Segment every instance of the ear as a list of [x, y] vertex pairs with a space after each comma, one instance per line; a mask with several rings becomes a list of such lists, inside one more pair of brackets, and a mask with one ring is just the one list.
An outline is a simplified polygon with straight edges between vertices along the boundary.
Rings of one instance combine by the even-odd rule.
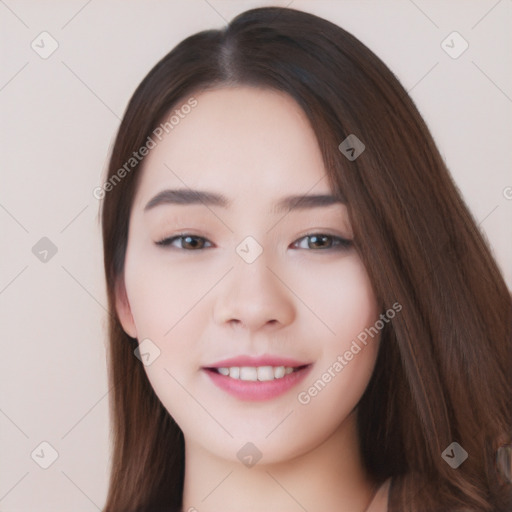
[[132, 338], [137, 338], [136, 326], [135, 325], [127, 295], [123, 276], [122, 275], [118, 277], [115, 286], [115, 295], [116, 311], [120, 322], [124, 331]]

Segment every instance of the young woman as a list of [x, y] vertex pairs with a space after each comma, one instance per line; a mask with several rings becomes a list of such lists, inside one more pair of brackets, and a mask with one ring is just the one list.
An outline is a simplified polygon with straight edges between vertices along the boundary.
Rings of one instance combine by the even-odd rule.
[[113, 455], [110, 488], [105, 511], [291, 512], [296, 511], [396, 512], [401, 511], [504, 511], [512, 509], [510, 473], [495, 461], [506, 462], [511, 435], [509, 366], [512, 317], [511, 297], [486, 244], [453, 183], [428, 130], [409, 96], [388, 68], [355, 37], [326, 20], [293, 9], [259, 8], [240, 14], [224, 30], [205, 31], [185, 39], [147, 74], [129, 103], [117, 135], [103, 189], [102, 217], [105, 266], [110, 313], [109, 372], [112, 386]]

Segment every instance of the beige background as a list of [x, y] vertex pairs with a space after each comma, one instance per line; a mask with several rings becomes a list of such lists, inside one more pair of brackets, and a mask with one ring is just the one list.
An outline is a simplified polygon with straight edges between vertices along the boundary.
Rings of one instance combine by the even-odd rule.
[[[158, 60], [187, 35], [203, 29], [219, 28], [241, 10], [262, 5], [288, 5], [326, 17], [353, 33], [379, 55], [398, 76], [421, 110], [461, 191], [491, 245], [509, 285], [512, 289], [512, 79], [511, 52], [512, 1], [473, 1], [291, 1], [273, 2], [216, 0], [162, 1], [86, 1], [48, 2], [4, 0], [0, 2], [0, 32], [2, 55], [0, 70], [1, 156], [0, 220], [2, 232], [0, 295], [2, 354], [0, 361], [0, 511], [56, 511], [93, 512], [102, 508], [106, 497], [109, 458], [108, 429], [108, 397], [104, 346], [105, 300], [97, 201], [91, 192], [101, 181], [107, 154], [127, 101], [142, 78]], [[458, 31], [470, 46], [457, 60], [450, 57], [440, 44], [452, 31]], [[49, 237], [58, 251], [42, 263], [31, 248], [43, 237]], [[58, 42], [58, 49], [45, 60], [30, 45], [49, 50], [51, 41], [38, 37], [45, 30]], [[46, 470], [39, 466], [50, 463], [53, 449], [59, 456]]]

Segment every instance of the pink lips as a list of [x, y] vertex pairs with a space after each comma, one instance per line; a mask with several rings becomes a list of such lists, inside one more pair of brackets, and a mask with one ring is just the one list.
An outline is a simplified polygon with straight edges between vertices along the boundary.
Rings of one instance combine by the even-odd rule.
[[[304, 379], [311, 369], [311, 364], [277, 356], [262, 356], [258, 357], [248, 356], [240, 356], [232, 358], [225, 359], [204, 367], [202, 369], [215, 385], [229, 394], [241, 400], [252, 401], [259, 401], [272, 399], [285, 393]], [[268, 381], [244, 381], [220, 374], [214, 368], [245, 367], [254, 367], [271, 366], [276, 367], [280, 366], [298, 368], [292, 373], [288, 374], [281, 378]]]

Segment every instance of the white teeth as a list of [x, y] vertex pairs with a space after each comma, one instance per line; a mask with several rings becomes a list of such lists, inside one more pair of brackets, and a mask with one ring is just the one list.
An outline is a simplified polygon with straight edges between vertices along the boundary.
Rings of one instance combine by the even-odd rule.
[[292, 367], [276, 366], [278, 367], [268, 366], [262, 366], [260, 367], [225, 367], [217, 368], [218, 373], [225, 376], [229, 376], [231, 378], [247, 381], [269, 381], [282, 378], [287, 375], [293, 372], [296, 369]]
[[274, 371], [272, 366], [264, 366], [262, 367], [258, 367], [257, 370], [257, 377], [259, 381], [265, 381], [274, 380]]
[[285, 368], [284, 366], [281, 366], [274, 368], [274, 377], [277, 379], [284, 377], [285, 373]]
[[[258, 380], [258, 377], [257, 368], [253, 367], [241, 367], [239, 373], [239, 378], [240, 380], [249, 381], [254, 381]], [[231, 373], [231, 368], [230, 371]]]

